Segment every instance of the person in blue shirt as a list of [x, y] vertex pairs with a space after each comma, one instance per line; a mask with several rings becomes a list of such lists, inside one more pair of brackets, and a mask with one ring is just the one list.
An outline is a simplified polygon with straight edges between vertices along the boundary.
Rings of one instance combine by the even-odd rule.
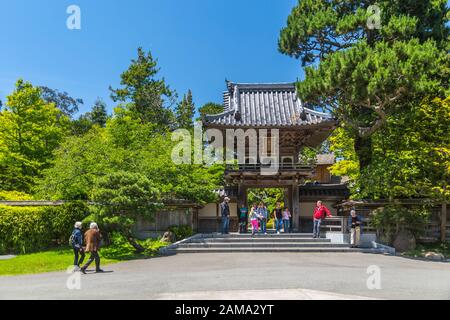
[[71, 243], [74, 253], [74, 266], [80, 269], [80, 265], [84, 262], [85, 255], [83, 247], [83, 238], [81, 230], [82, 226], [82, 222], [76, 222], [71, 237]]
[[267, 234], [266, 225], [267, 225], [268, 211], [267, 207], [265, 206], [263, 202], [262, 201], [259, 205], [258, 210], [258, 214], [260, 221], [261, 233], [266, 234]]
[[350, 243], [352, 248], [359, 247], [360, 243], [360, 239], [362, 231], [362, 223], [363, 223], [361, 215], [357, 215], [355, 210], [351, 210], [351, 213], [348, 219], [348, 227], [350, 230]]

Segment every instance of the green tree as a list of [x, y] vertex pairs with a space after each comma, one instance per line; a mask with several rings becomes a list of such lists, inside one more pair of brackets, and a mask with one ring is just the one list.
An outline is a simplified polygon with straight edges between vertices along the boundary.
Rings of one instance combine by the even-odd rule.
[[159, 71], [156, 60], [154, 60], [150, 52], [145, 53], [142, 48], [138, 48], [138, 55], [137, 59], [133, 59], [128, 69], [121, 74], [121, 88], [117, 89], [110, 88], [113, 101], [125, 102], [136, 118], [140, 119], [142, 123], [155, 123], [162, 128], [166, 128], [172, 125], [173, 121], [173, 113], [171, 108], [177, 95], [166, 84], [164, 78], [157, 80], [157, 75]]
[[188, 95], [184, 95], [182, 100], [178, 105], [175, 112], [178, 126], [179, 128], [190, 129], [194, 127], [193, 119], [195, 111], [195, 106], [193, 102], [193, 99], [191, 90], [189, 90], [187, 94]]
[[157, 209], [162, 208], [163, 204], [160, 201], [159, 191], [146, 176], [138, 173], [134, 173], [123, 171], [118, 171], [103, 176], [96, 179], [92, 194], [92, 198], [99, 209], [97, 219], [102, 225], [106, 226], [107, 230], [112, 230], [120, 232], [129, 242], [137, 252], [142, 252], [146, 250], [136, 240], [133, 234], [133, 229], [139, 221], [140, 218], [150, 220]]
[[6, 106], [0, 113], [0, 185], [3, 190], [13, 190], [29, 192], [34, 183], [34, 179], [41, 176], [42, 170], [49, 167], [53, 158], [53, 151], [59, 144], [68, 131], [69, 119], [52, 103], [46, 103], [41, 97], [41, 90], [30, 83], [19, 80], [13, 93], [7, 97]]
[[303, 0], [291, 11], [286, 27], [280, 32], [279, 47], [281, 52], [300, 59], [306, 68], [306, 79], [297, 85], [300, 97], [312, 107], [327, 107], [352, 130], [355, 151], [358, 157], [361, 171], [372, 163], [372, 135], [385, 125], [390, 114], [405, 111], [403, 107], [414, 102], [419, 103], [424, 95], [442, 96], [448, 86], [448, 58], [447, 54], [449, 29], [446, 24], [448, 20], [448, 8], [445, 0], [435, 1], [376, 1], [381, 11], [379, 28], [373, 28], [370, 22], [372, 13], [366, 9], [375, 1]]
[[222, 104], [218, 104], [213, 102], [208, 102], [210, 103], [207, 103], [200, 108], [199, 109], [200, 116], [203, 117], [207, 115], [212, 115], [219, 114], [223, 112], [224, 112], [224, 107]]
[[98, 98], [97, 98], [91, 111], [89, 114], [89, 117], [93, 124], [95, 124], [101, 127], [105, 127], [108, 117], [107, 108], [106, 104], [102, 99]]
[[72, 133], [76, 135], [80, 135], [84, 134], [90, 130], [94, 126], [92, 125], [97, 125], [101, 127], [105, 127], [107, 122], [108, 116], [106, 108], [106, 103], [98, 97], [91, 111], [84, 114], [80, 115], [78, 119], [72, 121]]
[[106, 128], [95, 126], [85, 135], [68, 137], [55, 152], [56, 156], [53, 167], [45, 171], [44, 177], [40, 182], [37, 190], [40, 197], [45, 198], [72, 200], [70, 199], [86, 199], [91, 200], [95, 187], [95, 181], [112, 173], [121, 171], [131, 173], [138, 173], [144, 175], [160, 193], [163, 200], [183, 199], [202, 204], [215, 200], [214, 190], [222, 185], [223, 166], [183, 165], [176, 165], [171, 158], [174, 145], [169, 133], [155, 132], [153, 124], [147, 123], [143, 124], [140, 120], [133, 117], [133, 112], [126, 108], [116, 108], [114, 116], [108, 120]]
[[50, 88], [45, 86], [40, 87], [41, 92], [41, 96], [44, 101], [48, 103], [54, 103], [56, 107], [62, 111], [66, 116], [71, 117], [79, 111], [79, 106], [84, 103], [82, 99], [78, 98], [74, 98], [70, 96], [67, 92], [61, 92], [55, 89]]

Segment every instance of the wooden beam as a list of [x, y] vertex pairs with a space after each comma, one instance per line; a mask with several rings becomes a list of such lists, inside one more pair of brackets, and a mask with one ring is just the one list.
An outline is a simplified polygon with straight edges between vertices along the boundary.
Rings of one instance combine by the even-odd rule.
[[441, 242], [446, 242], [446, 234], [447, 216], [447, 204], [445, 201], [442, 205], [441, 212], [441, 217], [440, 234], [440, 238]]

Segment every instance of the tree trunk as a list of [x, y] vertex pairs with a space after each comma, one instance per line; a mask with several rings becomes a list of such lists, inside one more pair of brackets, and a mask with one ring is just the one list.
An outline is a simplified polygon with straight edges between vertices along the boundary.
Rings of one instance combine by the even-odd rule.
[[136, 241], [134, 237], [130, 235], [127, 235], [127, 239], [128, 241], [133, 247], [136, 251], [136, 253], [141, 253], [145, 251], [145, 248], [143, 247], [138, 243]]
[[441, 242], [446, 242], [446, 233], [447, 215], [447, 204], [445, 201], [442, 205], [441, 214], [441, 219], [440, 234], [440, 238]]
[[364, 137], [356, 136], [354, 145], [355, 151], [359, 160], [360, 167], [360, 171], [361, 171], [366, 168], [371, 164], [372, 160], [372, 138], [371, 136], [367, 137]]

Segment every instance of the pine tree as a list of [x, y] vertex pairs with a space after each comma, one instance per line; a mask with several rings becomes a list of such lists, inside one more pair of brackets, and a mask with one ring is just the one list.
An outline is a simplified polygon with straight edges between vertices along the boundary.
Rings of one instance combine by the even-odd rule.
[[193, 119], [195, 112], [195, 106], [193, 102], [193, 99], [191, 90], [189, 90], [186, 96], [185, 94], [182, 100], [178, 105], [176, 109], [176, 116], [178, 127], [181, 128], [189, 129], [193, 127]]

